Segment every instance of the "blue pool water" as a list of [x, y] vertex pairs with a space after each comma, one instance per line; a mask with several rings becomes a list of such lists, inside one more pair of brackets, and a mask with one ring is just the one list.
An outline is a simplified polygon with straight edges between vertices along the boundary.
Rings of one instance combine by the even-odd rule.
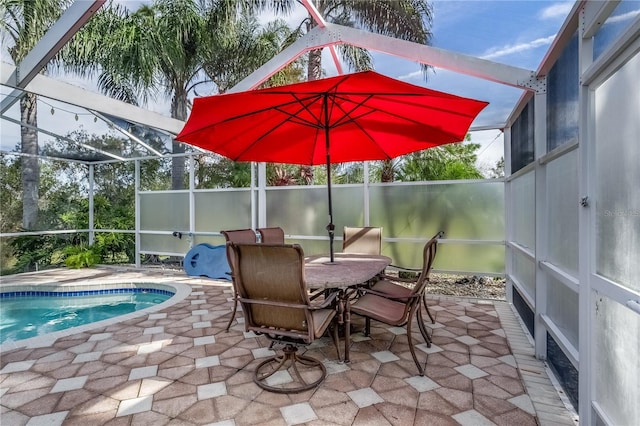
[[0, 343], [10, 340], [16, 341], [115, 317], [150, 307], [168, 300], [174, 294], [165, 290], [133, 288], [121, 289], [99, 290], [92, 291], [46, 292], [29, 291], [25, 292], [2, 293], [0, 300]]

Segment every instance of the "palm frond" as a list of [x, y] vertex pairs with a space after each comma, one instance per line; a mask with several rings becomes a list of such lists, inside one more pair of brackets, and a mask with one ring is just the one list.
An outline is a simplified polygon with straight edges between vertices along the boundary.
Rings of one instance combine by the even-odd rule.
[[58, 19], [62, 13], [70, 4], [70, 0], [3, 0], [0, 4], [0, 11], [3, 17], [0, 21], [0, 27], [9, 34], [15, 44], [9, 48], [9, 52], [16, 65], [28, 54], [47, 31]]
[[343, 44], [338, 46], [337, 48], [341, 55], [343, 61], [348, 65], [350, 69], [357, 71], [373, 70], [373, 58], [370, 52], [367, 50], [356, 46]]
[[[432, 5], [426, 0], [317, 0], [316, 7], [321, 14], [327, 21], [341, 25], [363, 29], [373, 32], [422, 44], [430, 44], [432, 36], [431, 30], [433, 15]], [[371, 59], [362, 51], [352, 47], [344, 47], [340, 49], [343, 54], [343, 59], [351, 70], [371, 69], [373, 65]], [[312, 74], [317, 78], [321, 76], [320, 63], [314, 63], [314, 66], [309, 68], [309, 78]], [[427, 65], [421, 64], [422, 71], [426, 79], [431, 68]], [[312, 57], [317, 62], [319, 57], [316, 53], [311, 53]]]

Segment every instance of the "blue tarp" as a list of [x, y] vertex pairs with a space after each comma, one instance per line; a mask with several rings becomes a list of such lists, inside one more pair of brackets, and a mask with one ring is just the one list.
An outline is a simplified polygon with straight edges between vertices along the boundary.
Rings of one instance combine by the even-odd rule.
[[215, 279], [222, 279], [231, 280], [230, 269], [227, 259], [225, 245], [213, 246], [209, 244], [203, 243], [195, 246], [186, 254], [183, 262], [185, 272], [190, 276], [204, 276]]

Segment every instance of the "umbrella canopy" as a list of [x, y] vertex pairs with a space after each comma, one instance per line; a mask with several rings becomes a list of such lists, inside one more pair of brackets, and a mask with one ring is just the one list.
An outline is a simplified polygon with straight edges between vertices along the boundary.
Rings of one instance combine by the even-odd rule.
[[475, 117], [489, 103], [441, 92], [399, 81], [372, 71], [365, 71], [335, 77], [252, 91], [196, 98], [189, 119], [176, 139], [223, 155], [235, 161], [275, 162], [308, 165], [326, 164], [328, 171], [330, 253], [333, 262], [333, 226], [329, 164], [354, 161], [385, 160], [443, 144], [462, 141]]

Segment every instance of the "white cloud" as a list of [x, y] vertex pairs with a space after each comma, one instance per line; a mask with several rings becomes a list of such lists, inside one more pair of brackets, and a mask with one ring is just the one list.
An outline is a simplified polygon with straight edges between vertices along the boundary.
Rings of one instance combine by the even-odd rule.
[[271, 11], [266, 11], [261, 13], [258, 17], [259, 22], [263, 25], [267, 24], [267, 23], [276, 19], [281, 19], [285, 21], [290, 27], [294, 28], [299, 26], [301, 22], [308, 17], [308, 11], [302, 6], [297, 4], [289, 14], [285, 16], [277, 15]]
[[500, 158], [504, 156], [504, 137], [503, 132], [499, 129], [492, 130], [471, 132], [471, 142], [480, 144], [481, 146], [477, 153], [477, 160], [476, 165], [481, 169], [489, 169], [495, 166], [495, 165]]
[[144, 4], [149, 5], [151, 5], [152, 2], [148, 0], [113, 0], [113, 4], [119, 5], [126, 8], [131, 12], [135, 12], [138, 9]]
[[560, 3], [553, 4], [543, 9], [539, 14], [539, 18], [542, 20], [547, 20], [567, 17], [570, 11], [573, 6], [573, 2], [566, 2]]
[[407, 74], [401, 75], [397, 77], [396, 78], [400, 80], [411, 80], [415, 79], [419, 77], [421, 78], [423, 75], [423, 74], [422, 70], [418, 70]]
[[613, 16], [608, 19], [606, 23], [614, 23], [628, 21], [635, 18], [636, 16], [640, 14], [640, 10], [635, 10], [617, 16]]
[[516, 45], [508, 45], [498, 48], [493, 48], [489, 50], [489, 52], [481, 56], [481, 58], [486, 59], [494, 59], [500, 57], [521, 53], [544, 46], [547, 46], [551, 44], [555, 37], [555, 35], [539, 38], [528, 42], [515, 44]]

